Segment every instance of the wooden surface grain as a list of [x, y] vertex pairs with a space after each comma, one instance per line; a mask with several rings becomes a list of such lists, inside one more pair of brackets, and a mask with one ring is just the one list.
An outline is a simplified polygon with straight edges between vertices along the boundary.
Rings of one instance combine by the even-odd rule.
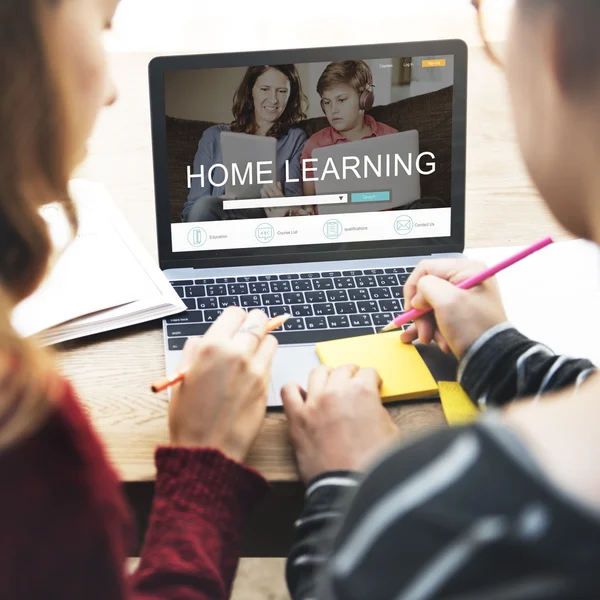
[[[164, 374], [162, 335], [158, 322], [63, 345], [57, 349], [57, 360], [63, 372], [73, 381], [121, 476], [126, 481], [152, 480], [155, 474], [153, 455], [156, 445], [167, 442], [167, 394], [152, 395], [148, 383]], [[561, 239], [568, 238], [543, 206], [526, 173], [518, 154], [503, 74], [488, 63], [481, 49], [471, 49], [469, 72], [466, 247], [526, 244], [546, 235]], [[153, 256], [157, 257], [147, 75], [147, 65], [153, 54], [131, 52], [115, 54], [111, 59], [116, 83], [120, 91], [119, 103], [102, 113], [90, 144], [89, 157], [78, 175], [104, 183], [137, 234]], [[285, 416], [280, 412], [269, 412], [263, 430], [249, 458], [249, 463], [272, 481], [294, 481], [296, 473], [288, 440]], [[417, 403], [392, 407], [391, 411], [403, 434], [407, 435], [444, 425], [444, 418], [439, 403]]]

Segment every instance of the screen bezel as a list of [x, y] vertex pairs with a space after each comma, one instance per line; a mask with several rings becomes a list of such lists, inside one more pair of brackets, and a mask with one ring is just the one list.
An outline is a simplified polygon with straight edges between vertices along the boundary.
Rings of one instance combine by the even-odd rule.
[[[215, 54], [168, 56], [155, 57], [149, 64], [149, 77], [152, 141], [159, 264], [162, 269], [191, 267], [200, 268], [255, 265], [330, 260], [345, 260], [401, 256], [413, 256], [464, 251], [465, 227], [466, 127], [468, 50], [463, 40], [436, 40], [432, 41], [369, 45], [344, 46]], [[265, 64], [327, 62], [357, 57], [361, 59], [371, 59], [408, 56], [417, 57], [437, 55], [454, 55], [454, 69], [451, 190], [451, 237], [402, 240], [382, 240], [346, 243], [329, 243], [301, 246], [277, 246], [210, 251], [172, 252], [169, 188], [168, 190], [164, 73], [173, 70], [188, 70], [251, 66]]]

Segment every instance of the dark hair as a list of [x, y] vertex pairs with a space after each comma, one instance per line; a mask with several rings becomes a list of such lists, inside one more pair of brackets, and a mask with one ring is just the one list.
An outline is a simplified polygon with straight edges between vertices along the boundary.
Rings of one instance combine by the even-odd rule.
[[280, 117], [268, 131], [267, 135], [278, 138], [286, 134], [289, 127], [306, 118], [304, 107], [308, 105], [308, 101], [302, 90], [300, 78], [295, 65], [291, 64], [265, 65], [249, 67], [246, 72], [243, 79], [234, 95], [232, 109], [234, 120], [231, 125], [231, 130], [235, 132], [248, 133], [255, 133], [256, 127], [252, 92], [257, 79], [269, 69], [275, 69], [282, 73], [290, 83], [290, 95], [284, 111]]
[[349, 60], [345, 61], [338, 61], [330, 63], [322, 73], [317, 83], [317, 92], [322, 97], [324, 92], [339, 84], [346, 84], [351, 86], [359, 95], [364, 92], [372, 81], [372, 73], [370, 68], [366, 62], [362, 60]]
[[556, 11], [557, 37], [559, 45], [559, 76], [562, 84], [568, 92], [579, 93], [587, 93], [600, 89], [600, 0], [519, 0], [518, 5], [520, 12], [527, 18], [536, 19], [539, 15], [539, 10], [551, 8]]

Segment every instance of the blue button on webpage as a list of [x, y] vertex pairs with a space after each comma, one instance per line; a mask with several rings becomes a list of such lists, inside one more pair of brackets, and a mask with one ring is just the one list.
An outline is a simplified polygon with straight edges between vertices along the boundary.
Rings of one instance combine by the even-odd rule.
[[366, 202], [381, 202], [390, 201], [390, 191], [379, 191], [377, 192], [369, 192], [351, 193], [351, 202], [357, 203]]

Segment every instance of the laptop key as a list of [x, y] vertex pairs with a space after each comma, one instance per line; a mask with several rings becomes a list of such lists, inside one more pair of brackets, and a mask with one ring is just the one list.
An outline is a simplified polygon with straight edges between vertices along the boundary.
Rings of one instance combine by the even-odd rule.
[[390, 313], [379, 313], [375, 314], [371, 315], [374, 325], [377, 327], [381, 326], [382, 327], [388, 324], [393, 320], [394, 316]]
[[241, 305], [243, 307], [258, 307], [262, 305], [262, 300], [260, 295], [244, 295], [240, 297]]
[[242, 283], [246, 283], [255, 282], [257, 281], [257, 277], [253, 276], [240, 276], [238, 277], [237, 278], [237, 282]]
[[392, 286], [391, 291], [393, 298], [403, 299], [404, 296], [403, 291], [403, 287], [393, 287]]
[[168, 339], [168, 349], [172, 351], [182, 350], [188, 338], [184, 337], [182, 338], [176, 338]]
[[280, 280], [298, 280], [299, 278], [299, 274], [280, 274], [279, 277]]
[[398, 276], [398, 278], [400, 285], [404, 285], [408, 279], [410, 275], [408, 274], [402, 274]]
[[287, 293], [283, 294], [284, 302], [287, 304], [305, 304], [304, 294], [300, 292], [294, 292], [292, 293]]
[[308, 317], [313, 315], [313, 308], [309, 305], [292, 305], [291, 308], [291, 314], [295, 317]]
[[378, 275], [383, 274], [383, 269], [366, 269], [368, 270], [364, 270], [364, 274], [367, 275]]
[[350, 270], [348, 271], [343, 271], [342, 274], [344, 276], [351, 276], [353, 277], [363, 275], [363, 271], [361, 270]]
[[305, 326], [304, 319], [300, 318], [289, 318], [284, 325], [285, 331], [295, 331], [304, 330]]
[[257, 283], [250, 283], [249, 288], [249, 293], [252, 294], [258, 294], [267, 293], [270, 291], [268, 282], [259, 282]]
[[321, 277], [329, 278], [340, 277], [342, 276], [341, 272], [333, 271], [329, 272], [325, 272], [321, 273]]
[[184, 337], [204, 335], [210, 326], [206, 323], [193, 323], [195, 324], [171, 325], [167, 325], [167, 337]]
[[219, 309], [215, 310], [208, 310], [204, 311], [204, 316], [205, 322], [209, 323], [213, 322], [222, 314], [223, 310], [222, 309]]
[[374, 313], [379, 312], [379, 308], [376, 301], [370, 301], [366, 302], [358, 302], [357, 305], [359, 313]]
[[194, 281], [190, 280], [180, 280], [176, 281], [172, 281], [170, 282], [172, 286], [177, 286], [182, 287], [190, 285], [194, 285]]
[[398, 285], [398, 278], [394, 275], [381, 275], [376, 278], [379, 286], [383, 287], [388, 286], [394, 286]]
[[240, 306], [239, 296], [220, 296], [219, 299], [219, 308], [226, 308], [230, 306]]
[[401, 267], [396, 267], [394, 268], [386, 268], [385, 271], [386, 274], [399, 274], [404, 273], [406, 272], [405, 268]]
[[333, 290], [327, 292], [327, 300], [330, 302], [341, 302], [348, 301], [348, 292], [345, 290]]
[[244, 295], [249, 293], [248, 289], [248, 285], [245, 283], [237, 283], [233, 284], [229, 284], [227, 287], [227, 293], [230, 295]]
[[279, 276], [277, 275], [263, 275], [258, 277], [258, 281], [271, 281], [278, 280]]
[[301, 279], [314, 279], [319, 278], [321, 277], [320, 273], [304, 273], [300, 274], [300, 276]]
[[402, 303], [397, 299], [390, 299], [388, 300], [383, 300], [379, 301], [380, 309], [385, 312], [390, 312], [397, 313], [403, 310], [402, 307]]
[[306, 302], [313, 304], [316, 303], [326, 302], [326, 296], [324, 291], [311, 291], [305, 293]]
[[184, 288], [180, 287], [176, 287], [172, 288], [174, 289], [180, 298], [186, 297], [185, 296]]
[[194, 311], [188, 311], [167, 318], [167, 324], [184, 323], [188, 323], [205, 322], [202, 310], [196, 310]]
[[216, 297], [205, 297], [196, 299], [198, 309], [214, 309], [218, 308], [218, 301]]
[[350, 316], [350, 322], [352, 327], [368, 327], [372, 326], [371, 320], [369, 314], [354, 314]]
[[315, 290], [323, 290], [332, 289], [334, 288], [334, 284], [332, 279], [326, 278], [322, 278], [324, 279], [317, 279], [313, 281], [313, 285]]
[[289, 306], [286, 306], [282, 305], [280, 306], [272, 306], [268, 307], [268, 311], [271, 318], [272, 318], [286, 314], [290, 314], [290, 310]]
[[354, 278], [350, 277], [344, 277], [342, 278], [334, 278], [334, 284], [336, 289], [342, 289], [355, 288], [356, 286]]
[[325, 303], [323, 304], [314, 304], [313, 307], [315, 314], [319, 316], [322, 315], [331, 315], [335, 314], [335, 309], [333, 304], [329, 303]]
[[327, 317], [328, 324], [330, 328], [334, 329], [335, 328], [345, 328], [350, 327], [350, 323], [348, 317], [344, 315], [338, 315], [332, 316]]
[[299, 280], [297, 281], [293, 281], [292, 284], [292, 290], [297, 292], [304, 291], [309, 291], [313, 289], [313, 288], [312, 284], [310, 280]]
[[406, 270], [408, 273], [412, 273], [414, 271], [415, 267], [406, 267]]
[[326, 317], [322, 316], [320, 317], [311, 317], [306, 319], [306, 325], [307, 329], [327, 329], [327, 322]]
[[371, 287], [375, 287], [377, 284], [375, 277], [369, 276], [361, 276], [356, 278], [356, 286], [360, 288]]
[[275, 293], [290, 292], [291, 290], [291, 285], [289, 281], [277, 281], [273, 282], [270, 282], [270, 291]]
[[194, 298], [184, 298], [183, 301], [185, 304], [188, 310], [194, 310], [197, 308], [196, 303], [196, 299]]
[[338, 315], [348, 314], [352, 314], [357, 313], [356, 303], [352, 302], [341, 302], [335, 304], [335, 308]]
[[185, 288], [185, 293], [186, 297], [199, 297], [207, 295], [205, 290], [206, 290], [205, 286], [189, 286]]
[[223, 278], [217, 278], [216, 281], [217, 284], [224, 284], [233, 283], [237, 280], [236, 279], [235, 277], [225, 277]]
[[216, 280], [212, 279], [198, 279], [193, 282], [197, 285], [207, 285], [214, 284]]
[[283, 299], [281, 294], [263, 294], [262, 297], [262, 304], [266, 306], [283, 305]]
[[200, 296], [224, 296], [226, 293], [226, 285], [210, 285], [206, 287], [206, 294], [197, 294]]
[[369, 290], [362, 288], [360, 289], [352, 289], [348, 291], [349, 299], [354, 301], [359, 300], [370, 300]]
[[387, 288], [371, 288], [370, 291], [372, 299], [376, 300], [387, 299], [391, 298], [391, 291]]

